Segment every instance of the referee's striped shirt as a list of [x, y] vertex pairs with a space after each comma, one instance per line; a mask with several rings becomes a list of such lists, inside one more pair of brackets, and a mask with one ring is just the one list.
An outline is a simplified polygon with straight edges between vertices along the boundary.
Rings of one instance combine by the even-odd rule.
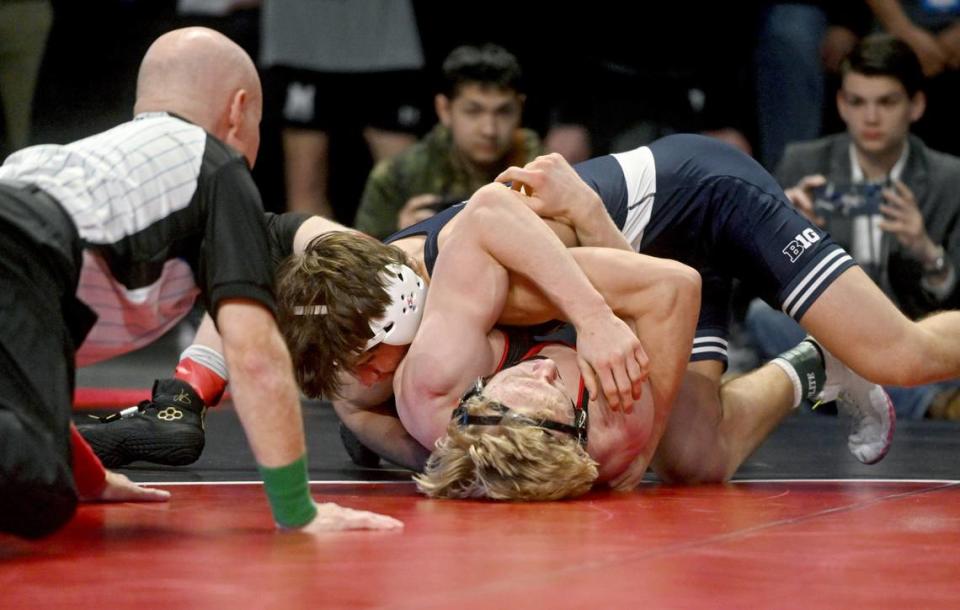
[[59, 201], [75, 222], [83, 245], [83, 264], [77, 296], [98, 314], [98, 321], [77, 353], [80, 366], [143, 347], [168, 330], [189, 311], [198, 294], [203, 294], [208, 311], [215, 312], [217, 304], [225, 298], [254, 299], [273, 310], [272, 277], [261, 199], [243, 157], [196, 125], [166, 113], [147, 113], [107, 131], [67, 145], [44, 145], [27, 148], [10, 156], [0, 169], [0, 180], [13, 179], [34, 184]]

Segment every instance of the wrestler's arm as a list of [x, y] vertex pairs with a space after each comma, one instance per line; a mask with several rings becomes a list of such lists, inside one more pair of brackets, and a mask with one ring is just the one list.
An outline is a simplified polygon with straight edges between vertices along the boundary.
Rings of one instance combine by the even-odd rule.
[[[575, 248], [570, 251], [578, 263], [618, 316], [631, 321], [641, 341], [651, 355], [649, 380], [654, 404], [654, 421], [649, 441], [628, 471], [611, 485], [618, 488], [634, 487], [640, 482], [662, 436], [688, 362], [699, 312], [700, 296], [700, 280], [697, 271], [674, 261], [616, 250], [597, 248]], [[521, 278], [511, 277], [508, 301], [518, 316], [509, 323], [536, 323], [555, 318], [561, 314], [532, 285]]]
[[[576, 327], [578, 335], [579, 364], [592, 399], [601, 392], [614, 409], [639, 397], [648, 362], [642, 346], [630, 329], [618, 319], [578, 266], [562, 242], [552, 233], [535, 213], [521, 201], [525, 196], [496, 183], [482, 187], [472, 196], [451, 230], [468, 238], [506, 270], [527, 278], [563, 313], [563, 317]], [[460, 247], [459, 243], [447, 245], [452, 233], [443, 240], [441, 254]], [[459, 271], [465, 272], [473, 268], [465, 265]], [[436, 271], [432, 283], [437, 284]]]
[[487, 336], [503, 306], [508, 288], [508, 273], [484, 247], [478, 233], [458, 224], [450, 232], [448, 245], [443, 248], [437, 259], [420, 327], [406, 356], [396, 371], [393, 384], [398, 414], [405, 428], [423, 447], [432, 448], [436, 440], [443, 435], [458, 398], [476, 378], [491, 373], [496, 366]]
[[516, 190], [522, 185], [527, 197], [522, 199], [539, 217], [556, 221], [561, 225], [554, 229], [565, 243], [569, 243], [569, 235], [576, 241], [575, 245], [612, 248], [629, 251], [635, 251], [613, 221], [599, 196], [577, 173], [561, 155], [554, 153], [538, 157], [523, 167], [510, 167], [496, 178], [496, 182], [510, 182]]
[[302, 223], [295, 233], [292, 252], [294, 254], [302, 254], [311, 240], [318, 236], [333, 232], [344, 232], [361, 233], [354, 229], [347, 227], [336, 222], [320, 216], [312, 216]]
[[354, 434], [361, 443], [381, 457], [393, 463], [408, 469], [419, 472], [423, 470], [429, 451], [412, 437], [402, 425], [391, 400], [376, 406], [366, 406], [342, 399], [334, 399], [332, 402], [335, 410], [342, 423]]
[[[606, 278], [611, 282], [612, 305], [618, 314], [631, 319], [639, 337], [652, 353], [649, 378], [654, 405], [654, 418], [649, 440], [629, 468], [618, 478], [609, 482], [610, 486], [619, 489], [632, 489], [640, 483], [653, 457], [666, 428], [678, 391], [686, 373], [695, 334], [700, 308], [700, 277], [696, 271], [679, 263], [632, 254], [623, 257], [615, 263], [609, 260], [600, 267], [611, 274]], [[618, 273], [629, 274], [631, 266], [649, 276], [650, 281], [644, 289], [631, 292], [631, 287], [624, 284], [624, 276], [615, 277]], [[652, 260], [659, 262], [655, 271], [646, 263]], [[606, 250], [607, 255], [608, 259], [612, 251]]]

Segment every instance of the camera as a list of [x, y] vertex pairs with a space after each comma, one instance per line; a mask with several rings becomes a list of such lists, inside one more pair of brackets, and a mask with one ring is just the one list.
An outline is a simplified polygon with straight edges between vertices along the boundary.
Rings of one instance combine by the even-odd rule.
[[833, 216], [850, 217], [876, 215], [880, 214], [880, 205], [884, 203], [883, 190], [888, 185], [884, 183], [859, 183], [839, 184], [829, 183], [823, 186], [813, 188], [812, 192], [814, 199], [814, 211], [821, 216]]

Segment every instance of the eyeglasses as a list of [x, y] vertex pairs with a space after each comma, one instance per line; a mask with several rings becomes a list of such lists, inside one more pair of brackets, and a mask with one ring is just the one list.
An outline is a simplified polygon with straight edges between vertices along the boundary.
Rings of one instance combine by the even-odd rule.
[[477, 425], [499, 425], [507, 421], [568, 434], [577, 440], [580, 445], [586, 448], [588, 431], [588, 412], [586, 408], [579, 407], [571, 400], [574, 412], [574, 425], [566, 424], [543, 418], [534, 418], [518, 413], [498, 401], [490, 401], [490, 405], [499, 415], [486, 415], [482, 416], [469, 414], [466, 408], [466, 403], [471, 399], [482, 394], [485, 385], [489, 378], [480, 376], [471, 387], [463, 394], [457, 407], [453, 412], [451, 419], [456, 422], [458, 426]]

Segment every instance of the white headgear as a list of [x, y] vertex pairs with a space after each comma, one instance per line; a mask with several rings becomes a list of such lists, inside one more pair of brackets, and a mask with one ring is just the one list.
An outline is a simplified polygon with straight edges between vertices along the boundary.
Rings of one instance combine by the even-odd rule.
[[381, 318], [371, 321], [370, 326], [374, 336], [366, 343], [365, 352], [381, 343], [399, 346], [411, 343], [419, 327], [423, 312], [427, 290], [424, 280], [407, 265], [393, 263], [387, 265], [381, 276], [385, 282], [385, 288], [392, 301], [387, 307], [385, 313]]

